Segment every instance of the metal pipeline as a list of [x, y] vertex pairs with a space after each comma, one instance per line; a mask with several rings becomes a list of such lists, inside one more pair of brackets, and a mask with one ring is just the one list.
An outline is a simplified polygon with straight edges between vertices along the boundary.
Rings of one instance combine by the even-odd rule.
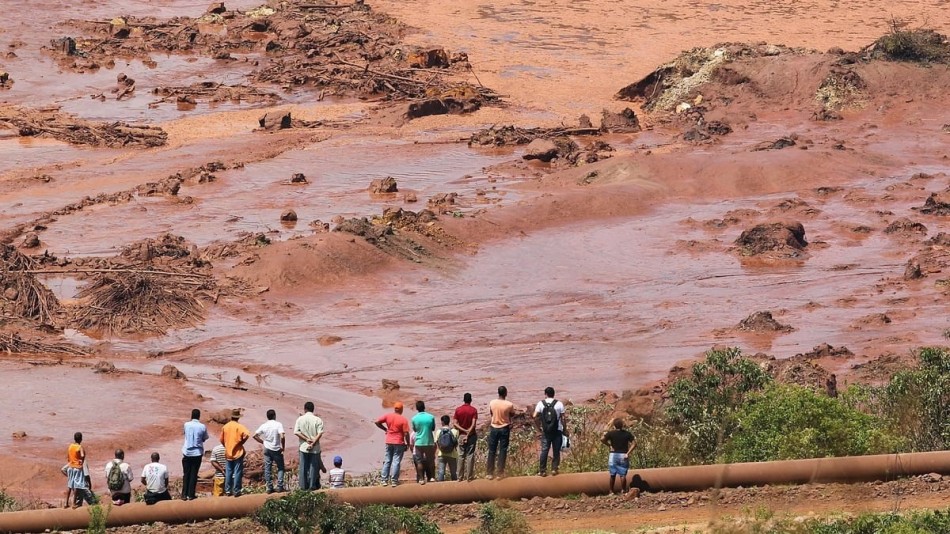
[[[857, 483], [934, 473], [950, 474], [950, 452], [938, 452], [814, 459], [755, 463], [727, 464], [634, 470], [648, 491], [689, 491], [725, 487], [832, 482]], [[602, 473], [563, 474], [555, 477], [513, 477], [498, 481], [479, 480], [461, 483], [406, 484], [396, 488], [386, 487], [349, 488], [330, 491], [342, 501], [357, 505], [378, 503], [405, 506], [433, 503], [466, 503], [499, 499], [516, 499], [536, 497], [561, 497], [571, 494], [604, 495], [609, 491], [608, 474]], [[207, 498], [190, 501], [164, 501], [151, 506], [139, 503], [109, 508], [106, 523], [111, 527], [161, 521], [171, 524], [246, 516], [254, 513], [267, 499], [281, 496], [254, 494], [235, 498]], [[0, 532], [43, 532], [49, 529], [71, 530], [87, 528], [90, 518], [88, 508], [20, 511], [0, 514]]]

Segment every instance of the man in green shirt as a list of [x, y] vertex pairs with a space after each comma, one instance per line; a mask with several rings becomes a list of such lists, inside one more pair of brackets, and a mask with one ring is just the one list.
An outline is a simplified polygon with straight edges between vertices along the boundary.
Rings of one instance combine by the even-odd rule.
[[419, 459], [416, 465], [417, 477], [422, 485], [428, 481], [435, 482], [435, 441], [434, 434], [436, 426], [435, 417], [425, 411], [425, 403], [419, 399], [415, 406], [418, 413], [411, 419], [411, 428], [415, 435], [415, 443], [416, 455]]

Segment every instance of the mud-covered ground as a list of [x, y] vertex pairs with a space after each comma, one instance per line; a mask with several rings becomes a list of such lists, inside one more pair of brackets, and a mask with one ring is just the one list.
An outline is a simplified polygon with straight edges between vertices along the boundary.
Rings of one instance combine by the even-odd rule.
[[[0, 485], [20, 497], [54, 501], [60, 492], [62, 454], [74, 431], [83, 431], [92, 463], [105, 463], [114, 447], [126, 448], [134, 466], [159, 449], [175, 473], [181, 421], [196, 406], [211, 414], [235, 405], [247, 409], [246, 424], [256, 426], [270, 407], [289, 425], [309, 398], [328, 423], [325, 451], [342, 454], [354, 473], [375, 469], [382, 438], [370, 423], [393, 400], [426, 399], [438, 414], [453, 408], [466, 390], [484, 407], [502, 381], [518, 405], [532, 405], [547, 384], [576, 403], [612, 390], [633, 414], [648, 410], [653, 386], [715, 344], [736, 345], [790, 368], [792, 380], [815, 383], [836, 372], [839, 385], [878, 378], [906, 362], [913, 347], [945, 343], [950, 156], [950, 71], [939, 61], [897, 63], [866, 47], [890, 30], [889, 5], [601, 2], [375, 2], [317, 7], [322, 2], [229, 2], [218, 14], [184, 1], [63, 3], [14, 1], [0, 33], [0, 176], [0, 234], [4, 241], [0, 367], [9, 386], [0, 395], [10, 430], [0, 437]], [[924, 23], [950, 33], [939, 1], [902, 4], [910, 28]], [[399, 389], [382, 389], [382, 379], [398, 381]]]

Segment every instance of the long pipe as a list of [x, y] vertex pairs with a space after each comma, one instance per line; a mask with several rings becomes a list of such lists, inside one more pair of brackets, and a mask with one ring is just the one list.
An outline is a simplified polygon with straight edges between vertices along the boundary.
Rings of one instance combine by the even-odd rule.
[[[696, 466], [635, 470], [649, 491], [690, 491], [721, 487], [754, 486], [777, 484], [801, 484], [815, 482], [842, 482], [851, 483], [885, 480], [931, 473], [950, 474], [950, 451], [920, 453]], [[340, 500], [356, 505], [376, 503], [409, 506], [431, 503], [465, 503], [498, 499], [518, 499], [536, 497], [561, 497], [571, 494], [603, 495], [608, 493], [608, 475], [601, 473], [564, 474], [554, 477], [514, 477], [498, 481], [477, 480], [472, 482], [436, 483], [427, 485], [407, 484], [397, 487], [368, 487], [331, 490]], [[109, 508], [106, 522], [111, 527], [159, 521], [170, 524], [202, 520], [240, 517], [252, 514], [268, 499], [279, 495], [252, 494], [236, 498], [221, 497], [186, 501], [164, 501], [151, 506], [139, 503]], [[43, 532], [49, 529], [71, 530], [86, 528], [90, 520], [88, 508], [20, 511], [0, 514], [0, 532]]]

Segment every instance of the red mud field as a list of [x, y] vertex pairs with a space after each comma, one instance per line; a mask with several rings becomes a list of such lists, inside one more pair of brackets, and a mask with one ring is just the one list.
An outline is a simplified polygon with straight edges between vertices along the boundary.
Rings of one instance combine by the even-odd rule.
[[[63, 483], [58, 471], [73, 432], [83, 430], [94, 467], [121, 445], [137, 466], [158, 449], [176, 474], [181, 421], [196, 406], [209, 415], [236, 405], [246, 409], [245, 424], [256, 427], [270, 406], [288, 426], [309, 398], [328, 422], [324, 451], [344, 456], [352, 473], [375, 470], [383, 438], [369, 423], [395, 400], [426, 399], [438, 414], [450, 410], [467, 390], [482, 408], [502, 381], [517, 405], [530, 405], [547, 384], [575, 402], [663, 381], [671, 367], [721, 343], [783, 359], [799, 356], [848, 381], [875, 379], [854, 366], [874, 360], [905, 361], [914, 347], [945, 343], [950, 169], [950, 72], [945, 65], [892, 62], [861, 50], [890, 29], [892, 4], [632, 2], [372, 2], [315, 9], [295, 0], [261, 12], [255, 2], [228, 2], [225, 14], [208, 14], [195, 2], [13, 2], [0, 33], [0, 111], [0, 236], [4, 245], [0, 329], [6, 433], [0, 436], [0, 487], [20, 498], [54, 502]], [[950, 26], [941, 1], [902, 3], [899, 17], [946, 34]], [[631, 85], [695, 46], [662, 72], [675, 86]], [[770, 311], [781, 330], [739, 325], [757, 311]], [[288, 129], [264, 129], [257, 119], [288, 113]], [[138, 288], [131, 302], [113, 300], [119, 286]], [[45, 308], [30, 307], [23, 296], [35, 289]], [[94, 373], [99, 361], [112, 362], [119, 372]], [[822, 344], [850, 350], [837, 352], [808, 353]], [[382, 379], [398, 380], [400, 389], [382, 391]], [[173, 364], [187, 379], [161, 376]], [[421, 49], [445, 48], [444, 54], [415, 55]]]

